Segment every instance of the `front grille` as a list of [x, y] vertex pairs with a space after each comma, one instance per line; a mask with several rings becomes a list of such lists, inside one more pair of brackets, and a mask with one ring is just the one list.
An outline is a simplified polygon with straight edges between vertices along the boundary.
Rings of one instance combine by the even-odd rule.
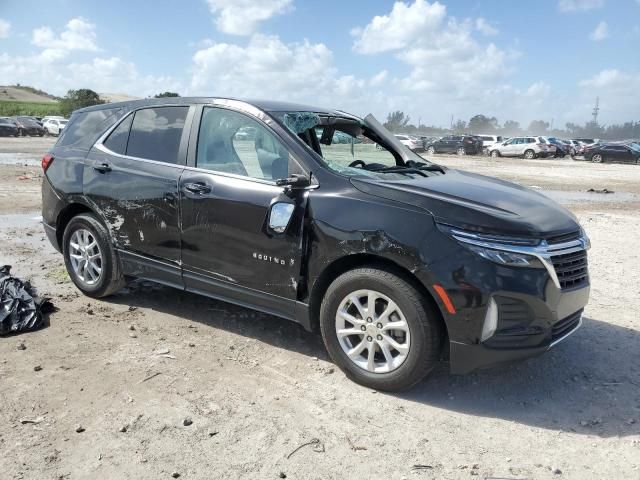
[[581, 237], [581, 233], [578, 229], [576, 231], [555, 236], [547, 238], [546, 240], [549, 245], [557, 244], [571, 241], [579, 239]]
[[579, 311], [565, 318], [560, 320], [553, 325], [552, 330], [552, 342], [564, 336], [569, 333], [577, 327], [580, 321], [581, 315], [582, 317], [583, 310], [579, 310]]
[[575, 252], [553, 256], [552, 255], [551, 260], [554, 266], [560, 285], [561, 289], [569, 289], [579, 287], [588, 282], [588, 269], [587, 254], [586, 250], [582, 250]]

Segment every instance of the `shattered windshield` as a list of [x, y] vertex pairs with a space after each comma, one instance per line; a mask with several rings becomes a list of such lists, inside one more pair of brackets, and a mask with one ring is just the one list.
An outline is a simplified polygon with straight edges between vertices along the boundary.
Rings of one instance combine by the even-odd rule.
[[324, 115], [311, 112], [275, 112], [274, 114], [288, 129], [302, 140], [309, 149], [320, 156], [327, 167], [340, 174], [350, 176], [365, 176], [387, 180], [406, 179], [407, 175], [416, 175], [427, 176], [426, 171], [433, 171], [430, 164], [410, 152], [403, 152], [404, 146], [396, 142], [392, 135], [388, 132], [370, 115], [363, 121], [357, 119]]

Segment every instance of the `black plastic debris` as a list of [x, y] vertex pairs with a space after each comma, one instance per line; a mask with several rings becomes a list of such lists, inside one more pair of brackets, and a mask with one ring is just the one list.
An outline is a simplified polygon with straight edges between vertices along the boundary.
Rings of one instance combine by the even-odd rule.
[[30, 284], [12, 276], [10, 272], [11, 266], [5, 265], [0, 268], [0, 335], [5, 335], [38, 329], [44, 325], [43, 314], [53, 311], [53, 306], [47, 298], [38, 298]]
[[610, 194], [615, 192], [606, 188], [602, 189], [597, 189], [591, 188], [587, 190], [587, 192], [594, 193]]

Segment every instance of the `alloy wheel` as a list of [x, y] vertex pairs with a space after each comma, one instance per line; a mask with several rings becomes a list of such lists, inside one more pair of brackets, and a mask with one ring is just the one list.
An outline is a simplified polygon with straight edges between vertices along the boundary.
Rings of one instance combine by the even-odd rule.
[[69, 257], [73, 271], [77, 278], [83, 283], [88, 286], [94, 285], [100, 281], [102, 273], [103, 258], [97, 240], [92, 232], [86, 229], [79, 229], [73, 232], [69, 241]]
[[340, 346], [348, 358], [357, 366], [371, 373], [387, 373], [395, 370], [402, 365], [410, 351], [410, 332], [408, 324], [404, 315], [397, 304], [389, 297], [379, 292], [372, 290], [357, 290], [344, 297], [339, 306], [335, 318], [335, 330]]
[[596, 154], [592, 156], [592, 162], [597, 163], [602, 163], [603, 160], [602, 155], [598, 154]]

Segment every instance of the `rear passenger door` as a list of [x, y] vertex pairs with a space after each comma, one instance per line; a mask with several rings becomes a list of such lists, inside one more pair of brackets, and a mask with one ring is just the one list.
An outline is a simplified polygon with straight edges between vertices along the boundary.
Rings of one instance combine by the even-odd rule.
[[[193, 113], [188, 105], [143, 108], [130, 113], [100, 139], [89, 153], [85, 162], [84, 181], [84, 195], [103, 217], [112, 234], [115, 244], [122, 252], [123, 259], [153, 264], [153, 260], [169, 262], [177, 266], [181, 259], [180, 246], [178, 184], [185, 162], [189, 128]], [[171, 269], [166, 278], [159, 279], [171, 284], [181, 285], [180, 271]]]

